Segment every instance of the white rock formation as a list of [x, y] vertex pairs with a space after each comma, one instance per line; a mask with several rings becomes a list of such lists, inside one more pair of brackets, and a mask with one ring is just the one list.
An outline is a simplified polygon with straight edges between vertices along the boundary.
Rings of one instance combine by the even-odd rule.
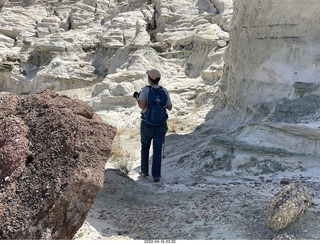
[[[230, 42], [224, 57], [225, 65], [223, 77], [220, 81], [220, 99], [206, 116], [206, 123], [202, 126], [203, 130], [215, 134], [223, 134], [223, 136], [215, 136], [208, 144], [204, 143], [202, 151], [210, 150], [215, 162], [224, 162], [224, 165], [229, 165], [230, 174], [222, 171], [217, 171], [225, 175], [237, 175], [248, 174], [252, 177], [260, 174], [290, 171], [300, 173], [304, 170], [315, 177], [317, 170], [310, 169], [316, 166], [319, 155], [319, 149], [318, 142], [320, 138], [319, 129], [320, 124], [319, 119], [320, 110], [319, 101], [319, 67], [318, 63], [319, 49], [319, 42], [315, 31], [319, 28], [316, 22], [316, 15], [320, 13], [320, 6], [318, 2], [312, 1], [298, 6], [290, 1], [235, 1], [233, 20], [230, 29]], [[196, 161], [201, 159], [203, 154], [195, 151], [191, 158]], [[213, 171], [209, 174], [219, 174], [213, 169], [218, 166], [209, 164]]]
[[[150, 1], [140, 0], [121, 1], [99, 0], [32, 0], [17, 1], [11, 0], [3, 4], [0, 17], [0, 57], [2, 61], [0, 65], [0, 91], [9, 91], [21, 94], [34, 93], [44, 89], [52, 89], [84, 100], [94, 107], [106, 121], [120, 128], [135, 129], [139, 123], [140, 112], [132, 95], [134, 91], [138, 91], [147, 84], [146, 69], [157, 68], [162, 74], [161, 84], [169, 90], [174, 107], [170, 114], [170, 123], [174, 123], [173, 130], [187, 133], [193, 130], [204, 121], [204, 116], [218, 99], [218, 85], [223, 73], [223, 56], [229, 41], [229, 29], [231, 18], [233, 0], [200, 0], [196, 1], [182, 0], [154, 0]], [[151, 46], [164, 40], [169, 45], [165, 51], [158, 52]]]
[[[320, 81], [318, 77], [320, 71], [318, 65], [319, 45], [317, 39], [317, 34], [313, 31], [319, 27], [314, 20], [316, 11], [319, 7], [316, 1], [310, 1], [298, 8], [289, 1], [262, 2], [243, 1], [235, 3], [235, 12], [230, 33], [230, 44], [225, 56], [226, 68], [225, 75], [221, 82], [221, 93], [225, 109], [233, 108], [245, 116], [236, 116], [232, 118], [235, 128], [247, 120], [255, 121], [265, 119], [281, 100], [299, 98], [294, 86], [296, 82], [318, 85]], [[308, 12], [315, 14], [301, 15]]]
[[[259, 122], [259, 125], [247, 125], [241, 138], [246, 138], [250, 129], [250, 134], [259, 135], [253, 143], [260, 141], [258, 145], [283, 143], [282, 148], [289, 148], [288, 141], [291, 145], [291, 150], [314, 154], [317, 149], [317, 145], [311, 152], [305, 147], [311, 147], [307, 145], [315, 144], [320, 137], [309, 138], [305, 130], [314, 130], [311, 134], [318, 135], [317, 130], [312, 128], [317, 126], [317, 120], [320, 107], [316, 103], [318, 95], [319, 75], [320, 71], [318, 65], [319, 46], [314, 29], [318, 28], [313, 15], [300, 15], [299, 13], [313, 12], [320, 7], [314, 0], [293, 11], [294, 7], [290, 1], [262, 2], [243, 1], [235, 3], [235, 11], [230, 34], [231, 41], [225, 56], [226, 71], [220, 85], [221, 97], [221, 106], [217, 106], [207, 117], [216, 127], [228, 132], [234, 130], [240, 126], [252, 122]], [[301, 123], [296, 126], [292, 125], [288, 126], [281, 124], [271, 124], [266, 122], [274, 122]], [[287, 134], [287, 139], [277, 140], [274, 136], [282, 133]], [[301, 140], [305, 140], [305, 146], [301, 146]], [[294, 130], [300, 135], [291, 134]]]

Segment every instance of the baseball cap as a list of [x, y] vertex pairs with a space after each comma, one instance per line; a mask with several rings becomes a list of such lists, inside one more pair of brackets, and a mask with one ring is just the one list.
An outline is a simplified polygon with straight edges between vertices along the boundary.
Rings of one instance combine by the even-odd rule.
[[161, 76], [161, 75], [159, 71], [155, 69], [150, 69], [152, 70], [149, 70], [145, 73], [149, 75], [152, 80], [156, 80], [158, 77], [160, 80]]

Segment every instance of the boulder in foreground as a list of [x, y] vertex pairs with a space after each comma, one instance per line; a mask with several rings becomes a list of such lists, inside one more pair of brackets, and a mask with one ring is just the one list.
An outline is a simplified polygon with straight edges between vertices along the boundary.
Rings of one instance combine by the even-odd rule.
[[60, 96], [52, 91], [45, 91], [38, 94], [22, 96], [9, 93], [0, 95], [0, 228], [0, 239], [71, 239], [84, 222], [88, 212], [95, 200], [97, 194], [103, 185], [105, 165], [111, 151], [112, 143], [117, 129], [104, 123], [89, 105], [79, 100], [74, 100], [64, 96]]
[[300, 219], [307, 209], [311, 204], [312, 200], [307, 188], [303, 187], [296, 183], [295, 183], [284, 186], [280, 191], [270, 202], [266, 209], [264, 218], [266, 226], [273, 230], [273, 231], [278, 232], [286, 228], [292, 224]]

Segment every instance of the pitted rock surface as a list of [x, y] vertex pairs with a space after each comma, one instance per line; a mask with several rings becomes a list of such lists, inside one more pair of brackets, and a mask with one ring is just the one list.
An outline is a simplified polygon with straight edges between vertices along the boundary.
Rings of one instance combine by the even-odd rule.
[[298, 183], [294, 183], [285, 186], [276, 195], [270, 202], [266, 209], [265, 214], [265, 222], [266, 226], [272, 229], [273, 231], [278, 232], [286, 228], [295, 222], [299, 220], [306, 211], [311, 204], [311, 197], [306, 187], [301, 187]]
[[39, 94], [20, 96], [13, 94], [6, 94], [0, 95], [0, 128], [2, 132], [0, 138], [0, 239], [71, 239], [86, 219], [87, 214], [104, 182], [104, 168], [111, 150], [112, 142], [116, 132], [115, 128], [104, 123], [89, 105], [79, 100], [73, 100], [67, 97], [59, 95], [51, 91], [45, 91]]

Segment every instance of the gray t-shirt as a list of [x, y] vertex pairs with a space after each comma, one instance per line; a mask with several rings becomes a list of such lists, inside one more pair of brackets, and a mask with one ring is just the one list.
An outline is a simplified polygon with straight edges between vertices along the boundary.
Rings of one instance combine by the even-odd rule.
[[[146, 87], [143, 87], [139, 96], [138, 100], [141, 101], [139, 100], [144, 100], [148, 101], [148, 96], [149, 90], [148, 86], [144, 86]], [[165, 92], [167, 96], [168, 99], [167, 100], [166, 106], [170, 106], [172, 104], [167, 90], [163, 87], [162, 88]], [[157, 85], [150, 85], [154, 88], [158, 88], [161, 86]], [[141, 111], [141, 113], [145, 113], [146, 109], [145, 109]]]

